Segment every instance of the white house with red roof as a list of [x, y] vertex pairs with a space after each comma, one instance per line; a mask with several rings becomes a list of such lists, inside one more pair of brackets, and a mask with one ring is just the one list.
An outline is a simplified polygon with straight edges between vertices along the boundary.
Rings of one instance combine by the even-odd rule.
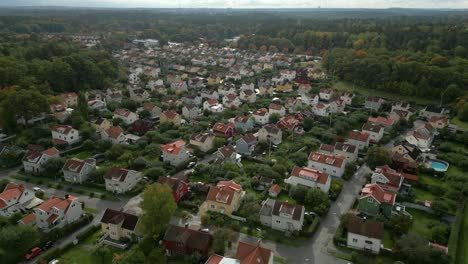
[[56, 125], [51, 128], [52, 136], [53, 143], [56, 145], [72, 145], [79, 142], [80, 138], [79, 131], [68, 125]]
[[289, 70], [285, 69], [280, 71], [280, 75], [282, 80], [287, 80], [291, 81], [295, 79], [296, 75], [296, 71], [294, 70]]
[[29, 173], [38, 174], [43, 171], [43, 167], [50, 159], [57, 158], [60, 156], [60, 151], [55, 148], [49, 148], [49, 149], [42, 151], [40, 151], [36, 149], [32, 149], [27, 151], [22, 161], [25, 172]]
[[107, 129], [102, 130], [101, 133], [101, 139], [110, 141], [113, 144], [121, 144], [125, 143], [126, 138], [123, 132], [123, 129], [119, 126], [112, 126]]
[[134, 122], [139, 119], [138, 115], [135, 113], [127, 109], [121, 108], [117, 109], [116, 109], [113, 114], [113, 119], [117, 119], [118, 118], [122, 120], [126, 125], [130, 125]]
[[285, 179], [284, 182], [293, 186], [301, 185], [306, 186], [310, 188], [315, 188], [319, 189], [325, 193], [328, 194], [330, 188], [331, 182], [331, 178], [328, 174], [318, 170], [304, 167], [295, 166], [292, 171], [289, 178]]
[[370, 143], [378, 143], [383, 137], [385, 128], [382, 125], [374, 123], [368, 122], [364, 124], [362, 128], [362, 131], [369, 134], [370, 136]]
[[382, 98], [374, 96], [368, 96], [365, 101], [364, 107], [367, 109], [369, 109], [374, 111], [378, 111], [381, 107], [384, 102], [385, 102]]
[[255, 110], [252, 114], [252, 115], [256, 124], [263, 125], [268, 124], [270, 115], [268, 109], [264, 108], [262, 108]]
[[235, 93], [231, 93], [226, 95], [223, 97], [223, 105], [227, 108], [238, 108], [242, 103], [239, 98]]
[[333, 89], [322, 88], [319, 92], [319, 96], [320, 100], [328, 101], [332, 98], [334, 94], [334, 90]]
[[312, 107], [312, 111], [315, 115], [323, 117], [328, 117], [330, 114], [330, 106], [331, 105], [327, 104], [321, 102], [317, 102], [319, 103], [313, 105]]
[[186, 143], [182, 140], [179, 140], [174, 142], [166, 144], [161, 144], [160, 146], [162, 150], [163, 161], [166, 162], [170, 163], [171, 165], [176, 166], [186, 161], [189, 157], [189, 156], [185, 147]]
[[133, 170], [129, 170], [124, 168], [114, 167], [107, 172], [104, 176], [106, 190], [115, 193], [125, 193], [133, 189], [133, 188], [141, 179], [141, 173], [137, 171]]
[[269, 106], [269, 115], [275, 114], [275, 113], [282, 117], [283, 116], [286, 114], [286, 108], [281, 105], [273, 103], [272, 102]]
[[368, 120], [369, 123], [380, 125], [384, 127], [386, 131], [390, 130], [396, 122], [396, 120], [392, 118], [382, 117], [383, 116], [379, 116], [377, 117], [369, 117]]
[[70, 195], [65, 195], [64, 198], [53, 196], [47, 201], [38, 206], [34, 208], [33, 213], [26, 216], [17, 223], [27, 225], [36, 224], [36, 226], [46, 232], [47, 232], [54, 228], [59, 228], [76, 221], [80, 218], [83, 213], [82, 208], [82, 204], [78, 200], [78, 198]]
[[28, 203], [35, 198], [34, 192], [30, 190], [25, 188], [24, 184], [8, 183], [5, 187], [2, 193], [0, 193], [0, 216], [8, 216], [18, 210], [21, 210], [25, 208], [24, 205]]
[[371, 179], [371, 183], [374, 183], [379, 185], [382, 189], [395, 192], [398, 192], [402, 185], [405, 178], [402, 173], [398, 172], [391, 168], [387, 165], [383, 166], [377, 167], [376, 168], [372, 174]]
[[429, 123], [435, 128], [438, 129], [442, 129], [448, 126], [450, 122], [449, 121], [446, 117], [434, 116], [433, 116], [429, 119]]
[[241, 101], [247, 102], [250, 103], [255, 103], [256, 101], [256, 94], [254, 90], [255, 89], [247, 89], [245, 90], [241, 90], [239, 96]]
[[436, 130], [435, 129], [430, 123], [425, 123], [425, 124], [408, 133], [405, 138], [405, 140], [409, 143], [418, 147], [421, 151], [425, 152], [429, 150], [433, 142]]
[[347, 143], [348, 142], [358, 147], [359, 150], [361, 150], [368, 147], [370, 142], [370, 134], [366, 132], [354, 131], [350, 131], [348, 135]]
[[220, 103], [219, 103], [217, 99], [207, 99], [203, 104], [203, 110], [207, 110], [213, 113], [220, 113], [224, 111], [224, 106]]
[[312, 152], [308, 158], [308, 165], [307, 167], [315, 169], [329, 174], [329, 175], [341, 178], [344, 174], [347, 161], [345, 157], [340, 155], [333, 155], [316, 152]]
[[64, 176], [65, 181], [76, 183], [82, 183], [87, 180], [92, 172], [96, 167], [96, 159], [89, 159], [83, 160], [76, 158], [72, 158], [67, 160], [62, 169]]

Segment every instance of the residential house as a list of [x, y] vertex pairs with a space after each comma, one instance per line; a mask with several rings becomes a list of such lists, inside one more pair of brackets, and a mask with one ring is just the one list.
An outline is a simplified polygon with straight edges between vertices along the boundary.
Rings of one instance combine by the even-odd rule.
[[378, 184], [366, 184], [362, 190], [359, 198], [358, 199], [358, 210], [362, 212], [372, 216], [381, 214], [388, 218], [390, 217], [395, 203], [395, 199], [396, 195], [392, 192], [383, 190]]
[[221, 77], [220, 76], [215, 74], [211, 74], [208, 78], [207, 80], [207, 84], [210, 85], [218, 85], [220, 83], [221, 79]]
[[271, 116], [273, 114], [277, 114], [282, 117], [283, 116], [286, 114], [286, 108], [281, 105], [273, 103], [272, 102], [269, 106], [269, 115]]
[[226, 95], [223, 97], [223, 105], [227, 108], [237, 108], [242, 104], [240, 100], [236, 94], [235, 93], [231, 93]]
[[196, 133], [191, 135], [190, 140], [190, 145], [195, 147], [199, 149], [200, 151], [205, 152], [209, 151], [209, 150], [213, 149], [215, 136], [213, 134], [209, 133]]
[[145, 102], [142, 107], [138, 109], [138, 111], [139, 113], [143, 111], [147, 111], [151, 114], [150, 115], [149, 117], [152, 119], [159, 118], [161, 114], [162, 111], [161, 108], [152, 103], [148, 102]]
[[396, 121], [395, 119], [383, 117], [380, 116], [375, 118], [373, 117], [369, 117], [368, 120], [369, 123], [375, 124], [383, 126], [386, 131], [387, 131], [391, 130]]
[[297, 89], [298, 94], [302, 96], [302, 95], [306, 95], [310, 93], [312, 89], [311, 85], [307, 83], [302, 84], [302, 83], [298, 85], [298, 91]]
[[252, 115], [256, 124], [263, 125], [268, 124], [270, 115], [268, 109], [264, 108], [262, 108], [255, 110], [252, 114]]
[[280, 75], [283, 80], [287, 80], [291, 81], [295, 79], [296, 77], [296, 71], [294, 70], [290, 70], [284, 69], [286, 70], [280, 70]]
[[255, 103], [256, 101], [256, 94], [254, 90], [253, 89], [251, 90], [247, 89], [249, 90], [241, 90], [240, 95], [240, 100], [249, 103]]
[[115, 89], [107, 89], [106, 96], [106, 102], [109, 103], [115, 102], [117, 103], [121, 103], [123, 98], [123, 94], [121, 90]]
[[219, 95], [217, 91], [215, 90], [210, 90], [206, 89], [201, 91], [201, 98], [211, 99], [215, 99], [217, 100], [219, 99]]
[[130, 99], [136, 102], [143, 102], [149, 100], [151, 97], [151, 95], [145, 90], [141, 88], [131, 88], [127, 89], [129, 90]]
[[270, 124], [266, 124], [268, 125], [264, 125], [258, 132], [258, 136], [257, 134], [258, 140], [260, 142], [270, 142], [275, 145], [278, 145], [282, 143], [282, 131], [277, 126]]
[[274, 256], [273, 252], [269, 249], [262, 247], [260, 243], [253, 244], [249, 244], [241, 241], [239, 241], [237, 248], [237, 253], [236, 251], [235, 259], [240, 261], [238, 263], [234, 262], [222, 262], [206, 263], [209, 264], [274, 264]]
[[185, 143], [183, 140], [179, 140], [171, 143], [166, 144], [162, 144], [160, 145], [162, 150], [163, 161], [166, 162], [170, 163], [171, 165], [176, 166], [184, 162], [189, 159], [189, 156], [185, 147]]
[[216, 162], [223, 163], [228, 162], [232, 163], [237, 164], [240, 162], [240, 155], [236, 153], [236, 151], [233, 146], [229, 145], [225, 145], [227, 146], [220, 147], [214, 154], [217, 158], [216, 157]]
[[182, 116], [187, 119], [190, 120], [196, 119], [197, 118], [202, 114], [200, 108], [196, 105], [190, 104], [186, 104], [182, 109]]
[[24, 169], [26, 173], [38, 174], [42, 172], [44, 168], [44, 165], [50, 160], [54, 158], [58, 158], [60, 153], [56, 148], [49, 148], [49, 149], [42, 151], [40, 151], [36, 149], [29, 149], [26, 153], [22, 161]]
[[293, 132], [297, 134], [303, 134], [304, 132], [302, 125], [301, 120], [300, 120], [293, 116], [284, 116], [283, 118], [282, 116], [276, 124], [277, 127], [281, 129], [286, 129]]
[[130, 125], [134, 122], [139, 119], [138, 115], [135, 113], [130, 111], [130, 110], [122, 108], [118, 108], [120, 109], [116, 109], [113, 114], [113, 119], [117, 119], [117, 118], [122, 120], [124, 124], [129, 125]]
[[82, 208], [82, 204], [78, 200], [78, 198], [70, 195], [65, 195], [64, 198], [53, 196], [45, 202], [34, 208], [32, 213], [26, 216], [18, 222], [19, 224], [23, 224], [27, 225], [34, 224], [43, 231], [47, 232], [54, 228], [60, 228], [72, 223], [80, 219], [83, 213]]
[[83, 160], [76, 158], [71, 158], [65, 163], [62, 169], [64, 176], [65, 181], [75, 183], [82, 183], [88, 179], [92, 172], [96, 167], [96, 159], [89, 159]]
[[443, 117], [448, 111], [444, 108], [439, 107], [430, 105], [428, 106], [427, 106], [422, 110], [419, 112], [419, 116], [428, 119], [426, 120], [430, 120], [433, 117]]
[[24, 210], [31, 201], [35, 199], [35, 195], [33, 191], [28, 189], [22, 184], [8, 183], [0, 194], [0, 216], [9, 216], [19, 210]]
[[252, 134], [247, 134], [245, 135], [236, 141], [236, 149], [238, 153], [247, 155], [251, 155], [255, 149], [255, 148], [257, 144], [257, 138]]
[[345, 104], [341, 99], [334, 99], [336, 100], [332, 100], [329, 104], [329, 109], [330, 113], [343, 113], [346, 105]]
[[66, 125], [56, 125], [51, 128], [52, 136], [52, 140], [55, 145], [72, 145], [79, 142], [81, 138], [80, 139], [79, 131], [70, 126]]
[[404, 175], [403, 177], [402, 173], [398, 172], [391, 168], [387, 165], [384, 166], [376, 167], [371, 177], [371, 183], [376, 184], [377, 184], [383, 189], [388, 191], [397, 192], [399, 191], [402, 185], [404, 180]]
[[107, 140], [111, 142], [113, 144], [122, 144], [124, 143], [126, 139], [124, 133], [123, 134], [123, 129], [119, 126], [112, 126], [107, 129], [106, 129], [101, 132], [101, 136], [102, 140]]
[[434, 139], [435, 128], [430, 124], [429, 123], [425, 123], [425, 124], [408, 133], [405, 138], [406, 141], [411, 144], [416, 146], [422, 150], [424, 152], [428, 151], [430, 148]]
[[363, 149], [368, 147], [370, 142], [370, 134], [366, 132], [352, 131], [350, 133], [349, 131], [347, 142], [356, 146], [357, 146], [359, 150], [363, 150]]
[[105, 101], [99, 100], [93, 99], [95, 100], [92, 100], [88, 101], [88, 105], [89, 109], [94, 110], [105, 111], [107, 109], [107, 105]]
[[213, 241], [212, 235], [206, 232], [191, 229], [187, 227], [176, 226], [170, 224], [164, 235], [162, 242], [164, 246], [165, 251], [167, 256], [174, 256], [178, 255], [183, 256], [191, 256], [197, 253], [203, 257], [207, 257], [211, 246]]
[[132, 124], [129, 130], [137, 135], [142, 136], [152, 129], [154, 129], [155, 122], [149, 119], [139, 119]]
[[160, 116], [160, 123], [171, 123], [175, 125], [176, 126], [180, 126], [181, 124], [181, 118], [179, 114], [176, 111], [172, 110], [165, 110], [167, 111], [163, 111]]
[[396, 110], [405, 111], [410, 111], [411, 105], [409, 103], [403, 102], [394, 102], [392, 105], [391, 112], [398, 111]]
[[351, 105], [352, 103], [353, 97], [354, 99], [354, 94], [349, 93], [345, 92], [340, 96], [340, 98], [344, 103], [346, 105]]
[[136, 185], [141, 179], [141, 173], [134, 170], [129, 170], [124, 168], [114, 167], [108, 171], [104, 176], [106, 190], [111, 192], [120, 194], [125, 193], [133, 189]]
[[319, 92], [319, 96], [320, 100], [327, 101], [331, 100], [334, 95], [335, 91], [333, 89], [322, 88]]
[[323, 117], [328, 117], [330, 114], [330, 106], [329, 104], [325, 104], [321, 102], [318, 103], [314, 105], [313, 104], [312, 110], [315, 115]]
[[[117, 241], [129, 241], [133, 240], [136, 233], [137, 226], [139, 221], [139, 216], [135, 214], [129, 212], [125, 212], [121, 210], [116, 210], [108, 208], [104, 211], [100, 221], [101, 227], [101, 233], [106, 237], [112, 240]], [[114, 245], [114, 243], [109, 243], [109, 245]], [[106, 243], [106, 240], [103, 241]]]
[[295, 113], [300, 110], [301, 110], [302, 106], [303, 108], [303, 103], [301, 98], [299, 97], [297, 98], [287, 98], [285, 102], [286, 107], [288, 111], [288, 113]]
[[223, 97], [227, 95], [228, 94], [235, 94], [237, 90], [235, 85], [233, 83], [229, 82], [228, 82], [226, 83], [225, 83], [221, 86], [218, 89], [218, 94]]
[[245, 116], [238, 116], [234, 118], [234, 125], [236, 130], [247, 131], [248, 131], [252, 130], [254, 126], [254, 122], [253, 118]]
[[331, 178], [328, 174], [318, 170], [304, 167], [295, 166], [292, 171], [289, 178], [283, 180], [288, 184], [294, 186], [300, 185], [309, 187], [310, 188], [316, 188], [327, 194], [328, 194], [330, 188], [331, 182]]
[[384, 128], [382, 125], [375, 123], [368, 122], [364, 124], [362, 128], [362, 132], [369, 134], [370, 140], [369, 142], [372, 143], [378, 143], [382, 138], [384, 134]]
[[173, 177], [166, 176], [168, 177], [159, 177], [158, 182], [158, 183], [162, 184], [166, 184], [171, 188], [174, 199], [177, 204], [188, 192], [189, 190], [188, 184], [188, 181], [186, 177], [179, 177], [171, 176]]
[[320, 149], [319, 147], [319, 152], [331, 155], [340, 155], [345, 157], [348, 163], [349, 162], [353, 162], [357, 160], [358, 156], [358, 149], [356, 146], [349, 143], [336, 142], [335, 145], [321, 144]]
[[217, 123], [213, 126], [213, 130], [212, 128], [214, 134], [228, 138], [232, 137], [234, 134], [235, 129], [235, 125], [232, 123], [225, 124], [221, 123]]
[[304, 206], [300, 205], [294, 205], [287, 202], [283, 202], [277, 201], [269, 198], [262, 203], [262, 207], [260, 211], [260, 220], [261, 224], [272, 228], [273, 229], [281, 231], [290, 232], [298, 231], [302, 230], [303, 223], [305, 210]]
[[319, 96], [316, 94], [308, 94], [310, 93], [301, 95], [301, 99], [304, 104], [310, 106], [311, 106], [315, 105], [319, 103]]
[[347, 228], [347, 247], [365, 251], [377, 254], [380, 252], [381, 242], [383, 238], [384, 230], [384, 226], [383, 222], [373, 220], [369, 220], [365, 218], [361, 218], [356, 216], [351, 216], [348, 221]]
[[316, 152], [312, 152], [308, 158], [308, 167], [327, 173], [332, 176], [340, 178], [343, 176], [347, 162], [346, 157], [339, 155], [332, 155]]
[[195, 94], [189, 94], [182, 98], [182, 100], [185, 104], [192, 105], [197, 105], [197, 106], [202, 104], [202, 98], [199, 96]]
[[172, 90], [173, 89], [177, 93], [183, 92], [187, 92], [188, 91], [188, 87], [186, 82], [181, 80], [181, 81], [176, 82], [172, 82], [170, 86]]
[[430, 126], [431, 125], [436, 129], [442, 129], [448, 126], [449, 125], [449, 121], [448, 118], [444, 117], [443, 117], [434, 116], [429, 119]]
[[224, 111], [224, 106], [217, 101], [219, 100], [213, 99], [207, 99], [203, 104], [203, 109], [213, 113], [220, 113]]
[[282, 189], [281, 185], [275, 184], [271, 186], [268, 191], [269, 196], [274, 198], [278, 197], [278, 196], [280, 193]]
[[291, 92], [293, 91], [293, 87], [292, 83], [286, 80], [278, 82], [277, 82], [275, 87], [275, 91], [286, 93], [287, 92]]
[[375, 111], [379, 111], [379, 110], [384, 102], [384, 101], [382, 98], [374, 96], [368, 96], [365, 101], [364, 107], [367, 109], [369, 109]]
[[396, 146], [391, 149], [391, 157], [393, 165], [400, 170], [406, 170], [410, 171], [414, 170], [418, 167], [419, 163], [417, 162], [418, 158], [421, 153], [418, 147], [408, 144], [401, 144]]
[[67, 93], [62, 93], [58, 95], [60, 98], [61, 103], [62, 103], [67, 107], [77, 106], [78, 104], [78, 95], [74, 92], [69, 92]]
[[97, 133], [99, 133], [99, 134], [103, 131], [110, 128], [112, 125], [112, 124], [108, 119], [101, 117], [93, 117], [89, 119], [91, 126], [95, 128]]
[[[63, 103], [59, 103], [57, 104], [51, 104], [50, 107], [51, 112], [54, 116], [55, 119], [61, 123], [67, 120], [71, 115], [73, 111], [71, 110], [73, 109], [67, 109], [67, 108]], [[24, 121], [24, 119], [20, 119], [20, 120]]]
[[211, 186], [206, 199], [206, 205], [208, 210], [218, 212], [222, 214], [230, 215], [240, 207], [241, 200], [245, 193], [243, 190], [241, 185], [237, 184], [233, 181], [221, 181], [215, 186]]

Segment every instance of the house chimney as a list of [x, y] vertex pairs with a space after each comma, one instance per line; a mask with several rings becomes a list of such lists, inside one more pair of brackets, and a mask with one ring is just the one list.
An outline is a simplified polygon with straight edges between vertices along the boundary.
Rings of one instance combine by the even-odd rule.
[[67, 195], [66, 193], [64, 197], [66, 198], [64, 199], [66, 199], [70, 198], [69, 197], [68, 193]]

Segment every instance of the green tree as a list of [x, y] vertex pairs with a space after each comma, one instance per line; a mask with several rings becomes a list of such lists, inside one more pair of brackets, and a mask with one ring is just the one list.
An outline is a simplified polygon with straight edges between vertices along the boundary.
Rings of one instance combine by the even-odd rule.
[[464, 103], [463, 105], [458, 112], [458, 118], [463, 121], [468, 122], [468, 103]]
[[11, 225], [0, 229], [0, 263], [17, 263], [21, 261], [23, 254], [29, 250], [36, 243], [39, 236], [38, 231], [34, 227], [22, 225]]
[[323, 192], [318, 189], [309, 189], [306, 194], [305, 198], [304, 205], [308, 208], [320, 215], [325, 215], [328, 210], [330, 206], [330, 202], [327, 195]]
[[428, 241], [423, 237], [417, 234], [413, 233], [409, 233], [405, 235], [398, 239], [395, 245], [396, 248], [395, 253], [399, 255], [405, 259], [405, 263], [424, 264], [449, 263], [448, 258], [445, 253], [440, 250], [430, 247]]
[[368, 149], [367, 154], [367, 163], [371, 169], [373, 169], [378, 166], [381, 166], [389, 164], [391, 160], [390, 161], [390, 156], [388, 152], [384, 149], [378, 146], [373, 146]]
[[401, 214], [397, 214], [391, 216], [387, 224], [389, 228], [395, 235], [400, 236], [407, 233], [410, 228], [412, 224], [412, 218], [409, 216]]
[[150, 234], [154, 237], [159, 237], [163, 232], [168, 224], [170, 219], [175, 212], [177, 206], [173, 198], [172, 191], [170, 187], [166, 185], [156, 184], [149, 185], [144, 191], [143, 194], [143, 199], [141, 203], [141, 207], [143, 212], [140, 218], [142, 231], [145, 233]]
[[147, 170], [144, 175], [150, 179], [155, 181], [158, 180], [159, 177], [164, 177], [166, 174], [165, 170], [161, 167], [154, 167]]
[[269, 123], [275, 124], [280, 120], [281, 116], [277, 113], [274, 113], [270, 115], [269, 119]]
[[109, 258], [111, 258], [112, 255], [110, 249], [106, 246], [100, 245], [102, 246], [97, 247], [93, 253], [94, 254], [100, 258], [102, 264], [107, 263]]

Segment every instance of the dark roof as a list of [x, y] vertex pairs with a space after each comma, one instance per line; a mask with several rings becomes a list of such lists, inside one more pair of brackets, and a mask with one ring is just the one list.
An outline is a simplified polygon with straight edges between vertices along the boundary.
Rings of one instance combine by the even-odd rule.
[[278, 216], [280, 215], [280, 211], [282, 213], [288, 214], [292, 214], [292, 218], [298, 222], [301, 218], [302, 213], [304, 210], [304, 206], [300, 205], [296, 205], [290, 204], [286, 202], [275, 201], [273, 208], [272, 214]]
[[384, 228], [384, 224], [381, 222], [370, 220], [368, 220], [354, 216], [352, 216], [349, 220], [347, 228], [348, 232], [361, 235], [368, 237], [379, 239], [382, 239], [383, 235]]
[[112, 224], [118, 224], [122, 222], [122, 228], [129, 230], [135, 230], [135, 228], [139, 219], [138, 216], [120, 211], [115, 210], [108, 208], [107, 208], [103, 215], [101, 219], [101, 223]]
[[211, 234], [194, 230], [180, 226], [170, 225], [166, 231], [164, 237], [164, 241], [171, 241], [183, 243], [186, 246], [193, 249], [197, 249], [200, 251], [206, 251], [211, 245], [213, 239]]

